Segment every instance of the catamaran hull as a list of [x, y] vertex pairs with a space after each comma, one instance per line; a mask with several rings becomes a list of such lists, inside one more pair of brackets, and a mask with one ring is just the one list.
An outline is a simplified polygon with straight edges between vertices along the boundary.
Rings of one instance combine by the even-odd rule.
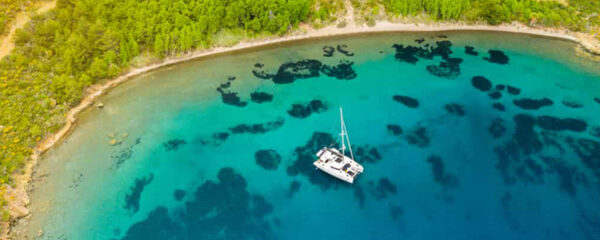
[[345, 181], [349, 183], [353, 183], [354, 179], [363, 172], [363, 167], [355, 161], [340, 153], [336, 149], [328, 148], [323, 148], [315, 154], [320, 158], [312, 164], [317, 168], [341, 180]]

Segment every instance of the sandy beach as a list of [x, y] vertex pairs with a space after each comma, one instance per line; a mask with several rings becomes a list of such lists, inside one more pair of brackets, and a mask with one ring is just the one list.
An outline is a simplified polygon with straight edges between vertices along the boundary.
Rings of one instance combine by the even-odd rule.
[[[378, 22], [376, 26], [370, 27], [363, 25], [350, 24], [342, 29], [335, 26], [330, 26], [320, 29], [315, 29], [303, 26], [299, 29], [282, 37], [272, 37], [265, 39], [256, 39], [244, 41], [230, 47], [216, 47], [209, 49], [196, 51], [185, 55], [165, 59], [160, 62], [143, 67], [131, 69], [115, 79], [105, 81], [101, 84], [91, 86], [87, 91], [88, 93], [82, 100], [79, 105], [71, 109], [66, 115], [65, 125], [57, 132], [47, 137], [35, 147], [33, 155], [24, 168], [22, 175], [15, 176], [15, 188], [8, 188], [5, 199], [11, 199], [8, 208], [12, 216], [16, 218], [24, 217], [30, 214], [27, 208], [29, 201], [27, 191], [33, 170], [42, 154], [54, 146], [60, 143], [62, 139], [68, 135], [77, 122], [77, 115], [87, 108], [95, 104], [98, 98], [114, 87], [138, 75], [160, 68], [186, 61], [220, 54], [227, 53], [274, 44], [308, 39], [344, 35], [368, 33], [401, 32], [461, 31], [485, 31], [527, 34], [566, 40], [581, 44], [588, 52], [600, 55], [600, 47], [597, 41], [586, 34], [550, 29], [541, 29], [531, 28], [521, 24], [509, 24], [496, 26], [482, 25], [473, 25], [453, 23], [415, 24], [384, 22]], [[3, 223], [2, 230], [9, 229], [9, 223]], [[1, 238], [7, 239], [6, 231]]]

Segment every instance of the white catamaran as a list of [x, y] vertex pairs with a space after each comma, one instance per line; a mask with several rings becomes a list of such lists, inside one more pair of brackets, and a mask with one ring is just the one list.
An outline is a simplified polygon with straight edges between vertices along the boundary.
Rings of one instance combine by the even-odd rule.
[[[340, 136], [341, 138], [341, 146], [340, 150], [333, 148], [324, 147], [315, 154], [318, 158], [313, 164], [319, 169], [331, 175], [347, 182], [352, 183], [357, 176], [363, 172], [363, 166], [362, 166], [354, 160], [353, 154], [343, 117], [342, 109], [340, 106], [341, 132]], [[345, 155], [346, 145], [346, 141], [348, 146], [350, 154], [350, 157]]]

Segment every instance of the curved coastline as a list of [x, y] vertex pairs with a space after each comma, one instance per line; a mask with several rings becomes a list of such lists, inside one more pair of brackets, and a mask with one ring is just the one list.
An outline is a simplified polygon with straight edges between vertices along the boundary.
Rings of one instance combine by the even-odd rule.
[[[338, 28], [334, 26], [329, 26], [318, 30], [310, 28], [300, 31], [295, 31], [282, 37], [275, 37], [263, 39], [256, 39], [243, 41], [231, 47], [216, 47], [205, 50], [196, 51], [185, 55], [165, 59], [161, 62], [138, 68], [134, 68], [118, 77], [98, 85], [94, 85], [89, 88], [86, 95], [76, 107], [70, 109], [66, 115], [66, 123], [60, 130], [47, 137], [37, 144], [31, 157], [23, 169], [23, 174], [15, 176], [15, 188], [7, 188], [7, 199], [12, 199], [8, 206], [12, 216], [17, 216], [15, 220], [30, 214], [27, 208], [29, 204], [28, 188], [34, 168], [42, 154], [58, 144], [73, 130], [76, 123], [78, 114], [96, 103], [98, 98], [114, 87], [134, 77], [150, 71], [187, 61], [263, 47], [269, 46], [274, 44], [287, 43], [303, 40], [348, 35], [371, 33], [418, 32], [480, 31], [485, 32], [499, 32], [524, 34], [566, 40], [580, 44], [587, 51], [592, 54], [600, 55], [600, 46], [594, 46], [593, 41], [589, 42], [576, 33], [550, 29], [537, 29], [518, 24], [494, 26], [485, 25], [447, 24], [414, 24], [379, 22], [374, 27], [360, 26], [350, 26], [343, 28]], [[10, 229], [8, 223], [2, 223], [4, 232], [0, 238], [5, 239]]]

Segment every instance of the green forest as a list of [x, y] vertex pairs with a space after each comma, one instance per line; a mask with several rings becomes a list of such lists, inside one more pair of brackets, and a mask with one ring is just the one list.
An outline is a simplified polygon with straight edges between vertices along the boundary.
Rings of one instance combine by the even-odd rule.
[[31, 2], [31, 0], [0, 0], [0, 35], [8, 30], [7, 26], [8, 26], [10, 22], [14, 19], [17, 13], [24, 10]]
[[[151, 59], [159, 59], [223, 44], [223, 39], [232, 38], [240, 39], [273, 35], [284, 35], [304, 22], [317, 28], [334, 22], [344, 13], [345, 1], [338, 0], [101, 0], [58, 0], [56, 8], [42, 15], [33, 17], [25, 28], [17, 31], [14, 39], [16, 46], [12, 54], [0, 60], [0, 184], [11, 184], [10, 175], [20, 170], [38, 142], [61, 127], [65, 122], [65, 113], [81, 101], [87, 87], [95, 83], [116, 77], [134, 65], [146, 63]], [[409, 16], [424, 15], [436, 20], [486, 21], [490, 24], [517, 21], [530, 25], [541, 26], [562, 27], [577, 31], [587, 31], [599, 25], [600, 1], [586, 0], [571, 0], [565, 5], [552, 1], [520, 0], [349, 0], [374, 25], [374, 18], [368, 16], [385, 13], [389, 16]], [[1, 6], [11, 11], [0, 11], [0, 22], [3, 28], [21, 5], [22, 0], [0, 0]]]

